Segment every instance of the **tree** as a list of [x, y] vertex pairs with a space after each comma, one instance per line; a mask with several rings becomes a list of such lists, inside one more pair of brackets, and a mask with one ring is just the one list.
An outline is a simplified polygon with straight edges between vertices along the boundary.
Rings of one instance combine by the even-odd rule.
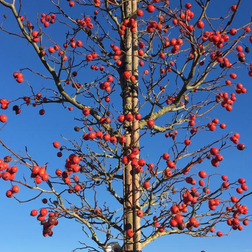
[[[72, 139], [65, 138], [61, 141], [52, 141], [53, 147], [59, 150], [56, 156], [65, 158], [65, 166], [51, 173], [47, 161], [41, 165], [27, 150], [24, 156], [1, 140], [1, 145], [11, 153], [0, 160], [1, 183], [10, 182], [11, 187], [6, 192], [6, 196], [24, 202], [17, 197], [21, 186], [37, 191], [27, 201], [43, 197], [44, 207], [32, 210], [31, 214], [43, 225], [43, 236], [52, 236], [60, 218], [74, 219], [83, 226], [83, 232], [96, 243], [97, 248], [83, 243], [84, 248], [98, 251], [114, 240], [120, 241], [124, 251], [141, 251], [147, 244], [161, 236], [173, 234], [186, 234], [197, 237], [218, 236], [228, 233], [228, 229], [218, 229], [218, 225], [225, 221], [234, 230], [242, 230], [249, 222], [248, 209], [243, 200], [251, 194], [244, 178], [230, 181], [226, 175], [215, 173], [213, 169], [205, 170], [204, 165], [218, 167], [223, 159], [223, 153], [232, 146], [244, 151], [245, 145], [239, 141], [240, 134], [227, 132], [220, 116], [216, 117], [214, 111], [220, 113], [231, 112], [238, 96], [242, 96], [248, 91], [239, 81], [239, 74], [245, 73], [252, 77], [252, 68], [245, 57], [250, 48], [245, 45], [252, 41], [250, 21], [237, 28], [233, 26], [242, 1], [227, 7], [223, 17], [214, 18], [208, 15], [211, 0], [201, 1], [195, 0], [193, 4], [181, 2], [177, 7], [167, 1], [139, 2], [135, 0], [123, 2], [113, 1], [86, 1], [80, 0], [64, 2], [51, 0], [52, 10], [47, 13], [39, 13], [36, 20], [32, 20], [22, 7], [21, 2], [0, 0], [1, 7], [8, 11], [1, 26], [2, 31], [27, 41], [42, 64], [42, 69], [38, 71], [30, 67], [17, 69], [13, 74], [14, 80], [21, 85], [28, 85], [30, 93], [11, 100], [1, 99], [1, 108], [9, 113], [11, 104], [15, 114], [19, 114], [28, 107], [40, 107], [39, 114], [46, 117], [46, 108], [60, 104], [68, 110], [77, 110], [74, 130], [78, 136]], [[160, 146], [158, 157], [153, 157], [145, 151], [147, 145], [156, 140], [162, 142], [161, 138], [166, 140], [166, 147]], [[25, 78], [30, 72], [45, 80], [41, 90]], [[16, 20], [19, 31], [7, 26], [10, 18]], [[24, 176], [18, 170], [23, 164], [28, 168]], [[5, 124], [8, 119], [5, 114], [1, 114], [0, 121]]]

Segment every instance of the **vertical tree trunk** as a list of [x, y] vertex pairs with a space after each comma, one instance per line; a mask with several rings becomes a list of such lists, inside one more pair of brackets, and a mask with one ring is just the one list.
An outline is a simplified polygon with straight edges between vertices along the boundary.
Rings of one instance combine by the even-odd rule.
[[[135, 19], [136, 27], [132, 34], [132, 74], [136, 77], [136, 81], [133, 85], [132, 90], [132, 108], [134, 116], [138, 113], [138, 45], [137, 22], [137, 14], [136, 16], [137, 8], [137, 0], [132, 0], [132, 8], [133, 18]], [[134, 237], [134, 245], [133, 247], [134, 251], [141, 251], [141, 238], [140, 223], [140, 219], [137, 215], [137, 210], [140, 209], [139, 202], [140, 193], [139, 180], [139, 174], [133, 172], [133, 190], [132, 194], [134, 207], [133, 215]], [[139, 147], [139, 127], [138, 120], [134, 119], [132, 129], [132, 147]]]
[[[124, 166], [124, 225], [125, 231], [131, 228], [134, 232], [134, 236], [130, 238], [125, 235], [124, 238], [125, 241], [124, 248], [125, 252], [141, 251], [141, 244], [140, 219], [137, 215], [137, 211], [139, 208], [139, 175], [133, 171], [131, 164], [129, 164]], [[138, 85], [138, 51], [137, 49], [138, 45], [137, 28], [133, 31], [127, 29], [124, 37], [124, 41], [121, 42], [121, 48], [125, 53], [123, 61], [123, 71], [129, 71], [136, 77], [137, 81], [134, 83], [124, 79], [121, 72], [121, 81], [123, 89], [123, 113], [126, 114], [131, 113], [135, 116], [138, 111], [138, 93], [137, 89]], [[131, 124], [125, 125], [126, 142], [124, 147], [124, 154], [127, 156], [134, 147], [139, 147], [139, 129], [138, 122], [134, 117], [134, 120]], [[134, 18], [136, 22], [137, 0], [130, 1], [126, 1], [124, 4], [122, 16], [124, 18]]]

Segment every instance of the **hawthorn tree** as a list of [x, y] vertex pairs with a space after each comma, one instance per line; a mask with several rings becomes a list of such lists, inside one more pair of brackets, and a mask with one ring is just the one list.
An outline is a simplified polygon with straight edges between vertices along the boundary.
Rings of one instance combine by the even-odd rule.
[[[84, 234], [96, 243], [97, 248], [86, 244], [81, 247], [94, 251], [104, 250], [111, 241], [119, 241], [124, 251], [141, 251], [147, 244], [161, 236], [173, 234], [185, 234], [196, 237], [219, 236], [229, 233], [230, 229], [241, 230], [251, 221], [244, 200], [250, 193], [244, 177], [230, 182], [227, 175], [216, 173], [214, 169], [222, 163], [224, 151], [232, 146], [241, 151], [245, 149], [245, 145], [239, 142], [240, 134], [227, 131], [225, 123], [213, 115], [213, 111], [220, 113], [230, 113], [238, 97], [245, 95], [247, 89], [239, 80], [240, 72], [252, 77], [252, 66], [245, 57], [249, 52], [248, 44], [252, 43], [251, 20], [239, 27], [232, 26], [239, 12], [240, 0], [226, 7], [222, 17], [212, 17], [208, 10], [215, 7], [208, 0], [195, 0], [191, 3], [180, 1], [176, 6], [168, 1], [126, 1], [106, 0], [44, 1], [52, 6], [50, 13], [37, 13], [37, 19], [31, 20], [21, 1], [0, 1], [0, 6], [8, 12], [1, 20], [1, 31], [27, 41], [41, 63], [41, 71], [23, 65], [12, 73], [17, 85], [28, 85], [31, 93], [18, 95], [11, 100], [0, 99], [1, 109], [7, 111], [0, 115], [0, 121], [8, 127], [8, 113], [20, 114], [24, 110], [40, 107], [39, 115], [46, 115], [46, 107], [61, 105], [70, 111], [77, 110], [78, 117], [74, 119], [76, 138], [70, 139], [63, 137], [62, 141], [52, 141], [53, 148], [58, 149], [57, 156], [64, 160], [64, 165], [52, 172], [47, 159], [42, 165], [26, 151], [26, 155], [20, 155], [15, 148], [0, 140], [2, 146], [11, 153], [0, 160], [0, 183], [11, 183], [5, 195], [20, 202], [27, 202], [41, 197], [45, 206], [38, 206], [30, 212], [43, 225], [43, 236], [52, 236], [61, 218], [74, 219], [82, 225]], [[166, 146], [159, 146], [158, 155], [153, 156], [146, 152], [147, 146], [166, 138]], [[25, 78], [27, 73], [32, 73], [45, 80], [41, 89]], [[22, 201], [17, 194], [25, 187], [37, 192], [36, 196]], [[18, 32], [7, 26], [10, 19], [15, 19]], [[229, 228], [218, 229], [221, 222], [226, 222]]]

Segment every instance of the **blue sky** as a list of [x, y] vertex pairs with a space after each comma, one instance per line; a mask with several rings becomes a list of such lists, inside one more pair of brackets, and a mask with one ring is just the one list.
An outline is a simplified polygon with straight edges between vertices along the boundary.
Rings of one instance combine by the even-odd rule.
[[[64, 164], [64, 160], [56, 157], [57, 151], [51, 146], [53, 141], [63, 142], [61, 135], [72, 139], [81, 137], [72, 130], [76, 123], [73, 119], [80, 116], [78, 110], [69, 111], [58, 105], [45, 105], [46, 112], [44, 116], [38, 116], [39, 107], [34, 108], [23, 106], [21, 115], [17, 115], [11, 110], [13, 103], [7, 111], [3, 111], [8, 117], [8, 122], [0, 131], [0, 139], [22, 156], [25, 151], [25, 146], [27, 146], [29, 154], [34, 157], [39, 163], [43, 164], [49, 161], [49, 167], [52, 172], [57, 168], [61, 168]], [[31, 209], [43, 207], [41, 198], [25, 204], [21, 204], [12, 199], [6, 198], [5, 193], [11, 185], [1, 180], [0, 185], [0, 199], [1, 229], [0, 233], [1, 251], [8, 252], [18, 251], [23, 252], [29, 252], [56, 251], [67, 252], [79, 246], [78, 241], [90, 243], [81, 230], [81, 226], [72, 220], [66, 220], [60, 219], [58, 226], [54, 228], [54, 237], [44, 238], [42, 234], [42, 228], [36, 219], [29, 216]], [[251, 138], [252, 117], [250, 112], [252, 91], [251, 84], [252, 78], [247, 75], [246, 71], [240, 72], [239, 80], [248, 90], [247, 94], [239, 96], [232, 112], [230, 113], [218, 108], [213, 116], [217, 117], [228, 125], [227, 131], [239, 132], [241, 136], [241, 141], [246, 145], [246, 149], [242, 152], [232, 149], [225, 151], [224, 161], [216, 172], [228, 175], [232, 180], [241, 177], [246, 178], [248, 185], [251, 189], [252, 183], [250, 152], [252, 151]], [[0, 98], [12, 100], [30, 93], [30, 88], [24, 83], [19, 85], [13, 78], [12, 73], [20, 68], [30, 67], [37, 71], [41, 69], [41, 65], [30, 45], [26, 41], [0, 31], [0, 46], [1, 64], [0, 73], [1, 77], [0, 84]], [[250, 241], [252, 232], [251, 224], [242, 231], [233, 231], [228, 237], [216, 238], [194, 238], [184, 235], [174, 235], [163, 237], [149, 244], [143, 251], [148, 252], [155, 250], [164, 251], [179, 251], [194, 252], [204, 250], [208, 252], [235, 252], [252, 251], [252, 246]], [[24, 0], [23, 5], [23, 11], [35, 24], [37, 12], [47, 12], [54, 10], [49, 1], [32, 1]], [[213, 17], [223, 16], [227, 13], [228, 9], [236, 1], [228, 1], [231, 2], [212, 0], [210, 4], [209, 14]], [[240, 10], [235, 20], [234, 27], [238, 27], [242, 24], [250, 21], [250, 12], [252, 8], [252, 1], [242, 1]], [[26, 71], [25, 79], [34, 86], [35, 92], [39, 92], [44, 85], [50, 85], [50, 81], [38, 77]], [[158, 151], [161, 142], [148, 144], [147, 140], [143, 140], [145, 145], [145, 154], [154, 157], [160, 155]], [[3, 14], [8, 14], [5, 27], [12, 31], [18, 31], [9, 11], [6, 11], [0, 6], [0, 24], [3, 20]], [[63, 36], [60, 29], [51, 27], [47, 30], [60, 41]], [[20, 192], [20, 200], [27, 200], [34, 193], [27, 189]], [[65, 9], [74, 15], [78, 12], [78, 8], [68, 8], [66, 1], [62, 1]], [[5, 150], [1, 148], [1, 158], [8, 154]], [[246, 203], [251, 211], [252, 203], [247, 200]], [[246, 56], [247, 62], [251, 61], [251, 53]], [[85, 77], [91, 79], [92, 75], [83, 73]], [[25, 170], [25, 166], [19, 166], [19, 170]], [[245, 45], [251, 47], [247, 39]]]

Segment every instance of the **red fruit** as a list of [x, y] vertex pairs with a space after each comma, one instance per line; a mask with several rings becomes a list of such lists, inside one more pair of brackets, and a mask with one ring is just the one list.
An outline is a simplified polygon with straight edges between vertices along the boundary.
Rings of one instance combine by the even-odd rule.
[[82, 187], [78, 184], [77, 184], [74, 186], [74, 190], [77, 192], [81, 191]]
[[237, 5], [232, 5], [230, 9], [231, 9], [231, 11], [235, 12], [237, 9]]
[[183, 222], [183, 215], [182, 214], [178, 214], [175, 216], [175, 221], [176, 219], [177, 223], [179, 223], [179, 224]]
[[229, 178], [225, 175], [221, 175], [223, 176], [221, 177], [223, 181], [227, 181], [228, 179]]
[[220, 237], [224, 234], [220, 231], [219, 231], [216, 233], [218, 237]]
[[147, 10], [150, 14], [151, 13], [155, 11], [155, 7], [154, 6], [150, 4], [150, 5], [147, 6]]
[[138, 218], [139, 217], [143, 217], [144, 215], [143, 211], [142, 210], [138, 210], [137, 213]]
[[14, 195], [12, 191], [11, 190], [7, 190], [6, 192], [6, 196], [9, 198], [12, 198]]
[[59, 148], [60, 147], [60, 143], [56, 141], [54, 142], [53, 143], [54, 148]]
[[222, 123], [221, 122], [220, 127], [221, 129], [225, 129], [226, 128], [226, 124]]
[[238, 183], [242, 184], [246, 183], [245, 179], [243, 178], [239, 178], [238, 181]]
[[132, 229], [128, 229], [126, 232], [127, 236], [131, 238], [134, 236], [134, 233]]
[[201, 180], [199, 180], [199, 184], [200, 186], [204, 186], [205, 185], [205, 181]]
[[154, 120], [151, 119], [147, 121], [147, 124], [149, 128], [153, 128], [155, 124]]
[[170, 209], [173, 214], [177, 214], [179, 211], [179, 210], [178, 206], [174, 205], [170, 208]]
[[3, 114], [1, 115], [0, 116], [0, 121], [4, 123], [5, 122], [7, 121], [7, 116]]
[[158, 232], [162, 232], [160, 233], [164, 232], [164, 230], [163, 226], [159, 226], [161, 227], [158, 227]]
[[143, 183], [143, 187], [146, 189], [148, 189], [150, 186], [150, 182], [148, 181], [146, 181]]
[[12, 188], [12, 192], [14, 193], [18, 193], [20, 190], [19, 186], [18, 185], [14, 185]]
[[229, 34], [233, 36], [236, 35], [237, 31], [235, 28], [231, 28], [233, 29], [230, 29]]
[[222, 161], [223, 160], [223, 156], [219, 154], [217, 155], [216, 155], [215, 159], [218, 161]]
[[172, 175], [172, 171], [171, 170], [167, 168], [166, 170], [165, 168], [164, 175], [167, 177], [171, 177]]
[[215, 124], [218, 124], [219, 123], [219, 119], [216, 118], [211, 121]]
[[125, 71], [123, 74], [124, 78], [128, 79], [129, 77], [130, 79], [131, 73], [130, 71], [129, 71]]
[[243, 150], [245, 149], [245, 145], [241, 143], [240, 143], [237, 145], [237, 149], [242, 151]]
[[54, 47], [49, 47], [48, 49], [49, 53], [54, 53], [55, 51]]
[[207, 174], [205, 171], [200, 171], [198, 174], [200, 178], [206, 178]]
[[39, 171], [39, 175], [42, 177], [46, 172], [45, 168], [40, 168]]
[[32, 169], [32, 173], [37, 174], [39, 173], [40, 169], [40, 167], [38, 166], [34, 166]]
[[168, 153], [164, 153], [162, 157], [163, 157], [164, 160], [168, 160], [170, 156]]
[[55, 172], [56, 175], [60, 177], [61, 175], [62, 177], [62, 171], [59, 169], [58, 168]]
[[184, 144], [187, 146], [191, 144], [191, 140], [187, 139], [185, 139]]
[[39, 110], [39, 114], [42, 115], [46, 114], [45, 113], [45, 111], [46, 110], [43, 109]]
[[70, 1], [69, 4], [70, 7], [74, 7], [75, 3], [74, 1]]
[[43, 198], [42, 201], [42, 203], [46, 204], [48, 201], [46, 198]]
[[125, 116], [124, 115], [120, 115], [119, 117], [118, 115], [118, 121], [122, 123], [124, 122], [125, 118]]
[[105, 134], [103, 137], [104, 141], [109, 141], [111, 137], [109, 134]]
[[189, 223], [193, 226], [197, 223], [197, 220], [196, 219], [192, 217], [192, 218], [189, 219]]
[[229, 188], [229, 183], [227, 182], [223, 182], [222, 184], [223, 188]]
[[49, 177], [50, 176], [46, 173], [45, 172], [42, 176], [42, 180], [44, 181], [48, 181]]
[[39, 32], [34, 30], [32, 33], [33, 38], [34, 37], [38, 37], [39, 33]]
[[11, 174], [8, 172], [4, 172], [2, 175], [2, 179], [6, 181], [11, 179]]
[[147, 165], [146, 164], [146, 161], [144, 159], [140, 159], [138, 162], [138, 165], [143, 166]]
[[243, 189], [239, 187], [236, 189], [237, 193], [242, 194], [243, 193]]
[[216, 156], [217, 154], [218, 156], [219, 150], [219, 149], [215, 147], [212, 147], [210, 150], [210, 152], [211, 154]]
[[185, 6], [186, 9], [190, 9], [192, 6], [192, 4], [190, 3], [186, 3]]
[[49, 211], [45, 208], [43, 208], [40, 210], [40, 214], [43, 216], [46, 216], [48, 212]]
[[217, 167], [219, 165], [219, 161], [217, 159], [213, 159], [212, 158], [211, 163], [214, 167]]
[[248, 190], [248, 186], [246, 184], [242, 184], [241, 187], [243, 190], [247, 191]]
[[138, 11], [137, 9], [137, 16], [141, 17], [142, 15], [143, 17], [144, 13], [140, 8]]
[[141, 114], [139, 113], [138, 112], [135, 116], [136, 121], [137, 120], [140, 120], [141, 118]]
[[237, 197], [233, 196], [232, 195], [231, 200], [234, 204], [235, 203], [239, 201], [239, 199]]
[[115, 136], [111, 136], [110, 141], [113, 145], [114, 144], [117, 142], [117, 138]]
[[237, 75], [235, 73], [231, 73], [230, 76], [231, 79], [236, 79], [237, 77]]
[[88, 108], [83, 108], [82, 113], [86, 116], [90, 114], [90, 109]]
[[92, 140], [96, 138], [96, 133], [94, 132], [90, 132], [89, 135], [89, 139]]
[[131, 122], [134, 120], [134, 116], [131, 114], [127, 114], [125, 117], [126, 121]]
[[37, 216], [38, 212], [35, 208], [34, 210], [31, 211], [30, 215], [33, 216]]
[[173, 161], [169, 160], [166, 162], [168, 167], [172, 169], [176, 167], [176, 165]]
[[197, 23], [197, 27], [200, 29], [202, 29], [204, 26], [204, 22], [201, 20], [200, 19]]
[[170, 221], [170, 225], [173, 227], [175, 227], [179, 224], [178, 223], [173, 217]]

